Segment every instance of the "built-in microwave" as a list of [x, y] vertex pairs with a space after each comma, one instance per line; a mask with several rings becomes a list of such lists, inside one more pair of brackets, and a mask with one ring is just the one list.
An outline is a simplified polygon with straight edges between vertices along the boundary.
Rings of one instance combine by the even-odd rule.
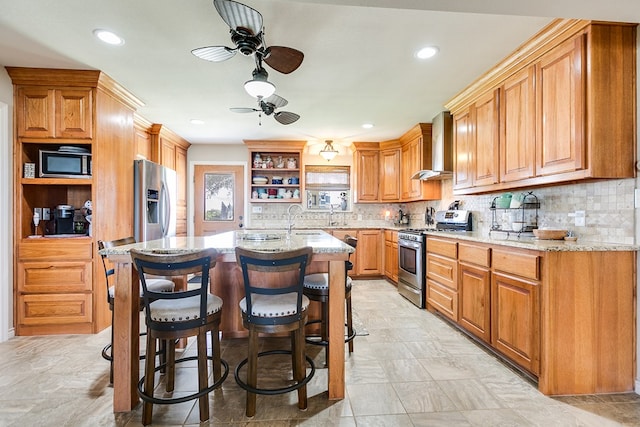
[[91, 173], [92, 154], [83, 152], [55, 151], [39, 150], [39, 177], [52, 178], [91, 178]]

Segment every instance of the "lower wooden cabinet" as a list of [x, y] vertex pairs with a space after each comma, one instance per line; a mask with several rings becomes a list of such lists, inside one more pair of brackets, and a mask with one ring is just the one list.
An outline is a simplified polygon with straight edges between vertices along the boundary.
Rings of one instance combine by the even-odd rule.
[[492, 345], [499, 351], [528, 371], [537, 376], [540, 372], [539, 356], [540, 348], [540, 316], [539, 283], [526, 280], [494, 271], [492, 278]]
[[384, 233], [385, 238], [384, 247], [384, 273], [385, 277], [395, 283], [398, 283], [398, 265], [399, 260], [398, 255], [398, 232], [393, 230], [385, 230]]
[[522, 248], [450, 238], [427, 236], [427, 308], [453, 321], [462, 330], [484, 342], [486, 346], [538, 380], [538, 390], [548, 395], [630, 392], [634, 390], [635, 352], [635, 321], [636, 251], [595, 250], [589, 246], [583, 250], [539, 250]]
[[356, 252], [356, 266], [354, 267], [358, 276], [381, 276], [383, 272], [382, 258], [383, 250], [382, 230], [378, 229], [362, 229], [357, 232], [358, 242]]
[[15, 304], [16, 329], [19, 335], [33, 335], [71, 333], [93, 333], [93, 302], [94, 296], [93, 289], [91, 239], [85, 238], [78, 239], [66, 239], [63, 246], [57, 239], [40, 239], [36, 242], [27, 241], [19, 246], [20, 261], [16, 263], [17, 284]]

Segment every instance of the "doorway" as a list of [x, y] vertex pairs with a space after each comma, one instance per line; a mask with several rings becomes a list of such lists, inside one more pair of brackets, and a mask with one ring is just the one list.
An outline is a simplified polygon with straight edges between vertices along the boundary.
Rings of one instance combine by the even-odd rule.
[[205, 236], [240, 229], [246, 226], [245, 219], [245, 165], [217, 164], [196, 164], [193, 169], [194, 175], [193, 208], [193, 236]]

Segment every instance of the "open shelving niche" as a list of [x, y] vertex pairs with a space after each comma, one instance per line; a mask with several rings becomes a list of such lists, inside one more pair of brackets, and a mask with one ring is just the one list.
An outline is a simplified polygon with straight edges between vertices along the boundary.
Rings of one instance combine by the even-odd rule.
[[[532, 233], [534, 229], [538, 229], [538, 211], [540, 207], [540, 201], [531, 191], [523, 194], [523, 200], [520, 206], [516, 208], [496, 208], [496, 202], [499, 196], [493, 198], [490, 208], [492, 212], [492, 221], [489, 236], [494, 232], [499, 232], [506, 233], [507, 238], [514, 234], [518, 239], [524, 233]], [[518, 218], [527, 225], [520, 231], [515, 231], [512, 229], [503, 229], [497, 215], [498, 211], [505, 213], [511, 214], [515, 213], [516, 216], [510, 215]]]
[[[303, 179], [301, 171], [302, 151], [304, 144], [296, 144], [293, 142], [287, 142], [291, 149], [286, 151], [284, 150], [280, 151], [268, 145], [257, 143], [248, 143], [249, 149], [251, 169], [250, 186], [250, 203], [301, 203], [302, 199]], [[265, 198], [256, 197], [254, 192], [261, 193], [265, 191], [268, 193], [271, 190], [277, 194], [269, 195]], [[263, 184], [254, 182], [255, 177], [266, 176], [267, 182]], [[286, 192], [290, 191], [293, 195], [287, 198], [278, 193], [278, 190]], [[274, 175], [282, 178], [282, 183], [272, 183]], [[297, 183], [288, 184], [289, 178], [297, 178]], [[283, 163], [282, 166], [278, 168], [278, 159], [282, 158]], [[296, 167], [289, 167], [289, 160], [293, 161]], [[266, 164], [267, 157], [271, 159], [272, 164]], [[256, 163], [256, 157], [259, 153], [260, 163]], [[298, 197], [293, 197], [297, 189]]]

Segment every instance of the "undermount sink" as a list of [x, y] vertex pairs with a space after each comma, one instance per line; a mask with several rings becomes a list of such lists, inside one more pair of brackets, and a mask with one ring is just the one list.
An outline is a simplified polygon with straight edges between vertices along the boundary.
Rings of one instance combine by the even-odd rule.
[[240, 235], [240, 239], [244, 240], [253, 241], [265, 241], [280, 240], [284, 238], [284, 234], [261, 233], [248, 233]]

